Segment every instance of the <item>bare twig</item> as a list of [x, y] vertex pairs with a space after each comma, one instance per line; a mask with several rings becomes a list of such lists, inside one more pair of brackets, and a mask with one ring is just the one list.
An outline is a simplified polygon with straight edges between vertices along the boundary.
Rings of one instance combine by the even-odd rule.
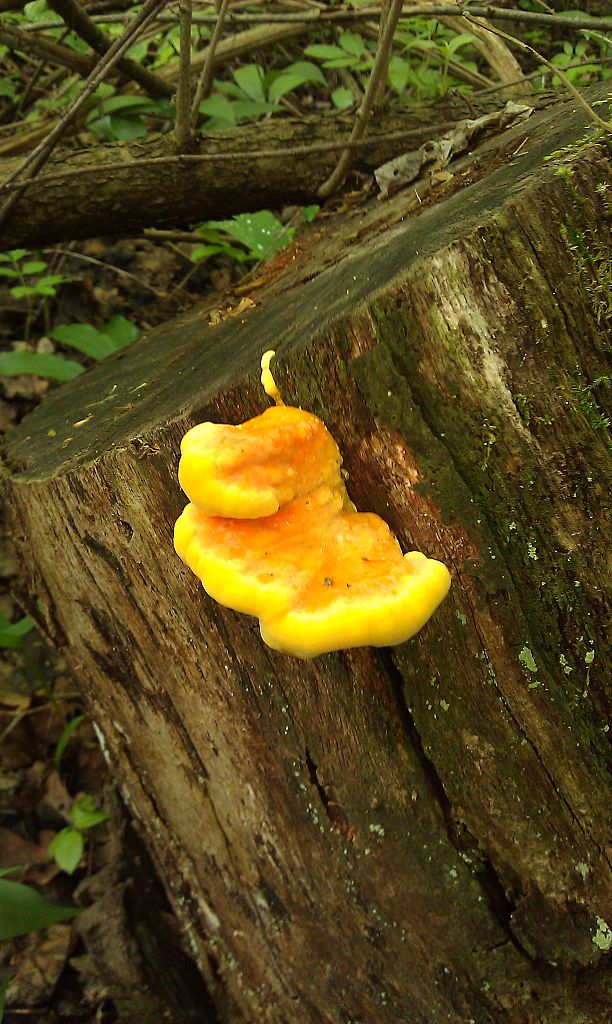
[[[380, 38], [376, 56], [369, 79], [366, 91], [351, 134], [350, 142], [354, 143], [363, 137], [371, 113], [381, 84], [386, 78], [392, 47], [394, 33], [402, 10], [402, 0], [391, 0], [390, 6], [385, 26]], [[350, 146], [342, 153], [335, 169], [330, 176], [321, 186], [318, 193], [319, 197], [324, 198], [332, 194], [342, 183], [350, 166], [352, 155]]]
[[[90, 17], [79, 5], [76, 0], [49, 0], [49, 6], [62, 18], [64, 23], [82, 39], [89, 44], [98, 55], [102, 56], [108, 51], [112, 44], [112, 40], [95, 23]], [[164, 96], [168, 97], [172, 95], [173, 89], [167, 83], [135, 61], [125, 57], [117, 62], [117, 69], [123, 74], [141, 86], [145, 92], [153, 97]]]
[[192, 15], [192, 0], [179, 0], [180, 48], [180, 66], [176, 99], [175, 144], [178, 152], [182, 152], [188, 147], [191, 137], [190, 118], [191, 96], [191, 37]]
[[607, 121], [600, 117], [584, 98], [568, 77], [562, 70], [554, 65], [544, 56], [528, 44], [514, 36], [490, 25], [482, 23], [481, 18], [475, 18], [465, 10], [462, 17], [471, 25], [477, 25], [515, 45], [541, 62], [560, 78], [566, 88], [585, 110], [592, 121], [609, 134], [612, 134], [612, 121]]
[[194, 132], [197, 130], [200, 113], [200, 103], [209, 95], [213, 79], [214, 57], [222, 32], [230, 0], [221, 0], [217, 19], [207, 51], [206, 58], [197, 86], [191, 112], [191, 127]]
[[[5, 185], [27, 176], [26, 181], [21, 181], [20, 186], [26, 187], [27, 179], [32, 179], [47, 160], [61, 137], [89, 97], [93, 93], [125, 51], [130, 47], [144, 25], [152, 19], [166, 0], [147, 0], [139, 13], [135, 15], [123, 34], [115, 42], [100, 61], [89, 77], [82, 90], [61, 119], [43, 141], [30, 152], [19, 166], [5, 181]], [[0, 212], [0, 228], [5, 223], [22, 191], [18, 190], [10, 196]]]

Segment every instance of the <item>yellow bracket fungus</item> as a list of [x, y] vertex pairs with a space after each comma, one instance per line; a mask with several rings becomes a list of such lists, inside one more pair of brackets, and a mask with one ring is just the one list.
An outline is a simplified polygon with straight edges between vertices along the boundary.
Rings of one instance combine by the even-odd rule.
[[269, 366], [273, 351], [262, 357], [262, 383], [267, 394], [278, 404], [239, 426], [203, 422], [188, 432], [182, 440], [179, 480], [191, 502], [176, 522], [174, 540], [177, 553], [200, 579], [209, 595], [225, 606], [259, 618], [262, 639], [273, 648], [301, 659], [348, 647], [394, 645], [409, 639], [424, 625], [448, 592], [451, 576], [443, 564], [416, 551], [403, 555], [395, 537], [377, 514], [357, 512], [347, 494], [341, 472], [342, 459], [335, 441], [317, 416], [283, 404]]

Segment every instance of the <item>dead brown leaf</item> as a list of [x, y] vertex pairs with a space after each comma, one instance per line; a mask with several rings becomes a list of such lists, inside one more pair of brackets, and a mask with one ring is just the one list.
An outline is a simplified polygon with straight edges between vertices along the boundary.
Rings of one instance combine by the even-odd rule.
[[51, 925], [43, 931], [29, 934], [25, 945], [12, 959], [12, 967], [16, 969], [16, 973], [9, 984], [6, 995], [7, 1006], [16, 1005], [33, 1006], [42, 1003], [51, 996], [69, 955], [72, 931], [70, 925], [61, 923]]

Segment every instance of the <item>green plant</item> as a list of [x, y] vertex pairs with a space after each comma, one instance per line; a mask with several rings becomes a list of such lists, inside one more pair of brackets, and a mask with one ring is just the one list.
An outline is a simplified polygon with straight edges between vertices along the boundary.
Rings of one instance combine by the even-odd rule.
[[75, 871], [81, 859], [87, 839], [87, 831], [97, 825], [108, 820], [108, 814], [97, 808], [94, 797], [90, 794], [86, 794], [73, 804], [69, 816], [72, 824], [60, 830], [49, 844], [48, 851], [60, 868], [70, 874]]
[[230, 128], [249, 118], [260, 117], [278, 112], [283, 108], [278, 104], [283, 96], [306, 84], [315, 84], [326, 86], [326, 80], [321, 71], [316, 65], [306, 61], [298, 61], [279, 71], [275, 70], [267, 72], [258, 64], [244, 65], [233, 72], [233, 81], [214, 80], [215, 92], [200, 103], [200, 112], [209, 118], [203, 128], [212, 130]]
[[[227, 255], [241, 263], [248, 262], [258, 262], [270, 257], [292, 241], [295, 233], [295, 227], [283, 224], [269, 211], [264, 210], [251, 214], [241, 214], [225, 221], [209, 221], [199, 226], [198, 230], [206, 244], [198, 247], [192, 251], [191, 256], [193, 260], [200, 260], [219, 253]], [[300, 209], [303, 219], [308, 222], [314, 219], [319, 207], [314, 205]], [[239, 249], [230, 239], [239, 244]]]
[[11, 623], [5, 614], [0, 611], [0, 648], [17, 650], [21, 648], [23, 636], [29, 633], [34, 627], [34, 623], [29, 617], [25, 616], [15, 623]]
[[[101, 360], [127, 346], [138, 338], [140, 330], [123, 316], [115, 315], [99, 329], [88, 324], [78, 323], [57, 326], [50, 331], [50, 337], [63, 345], [74, 349], [94, 360]], [[23, 375], [32, 375], [66, 382], [84, 372], [85, 368], [78, 362], [68, 359], [61, 355], [24, 351], [15, 351], [0, 354], [0, 375], [12, 376]]]
[[[168, 100], [155, 100], [142, 96], [118, 95], [110, 94], [98, 101], [87, 117], [87, 127], [98, 136], [108, 141], [132, 141], [137, 138], [145, 137], [148, 133], [148, 126], [142, 115], [153, 114], [168, 122], [173, 117], [173, 108]], [[116, 92], [112, 87], [108, 87], [111, 93]]]
[[55, 296], [58, 286], [69, 279], [63, 275], [47, 275], [39, 276], [48, 266], [47, 261], [39, 258], [32, 258], [32, 254], [26, 249], [17, 249], [4, 253], [0, 253], [0, 276], [19, 281], [19, 283], [9, 288], [10, 294], [15, 298], [21, 298], [32, 299], [36, 297], [46, 298]]
[[62, 907], [51, 903], [33, 888], [24, 884], [8, 880], [5, 876], [20, 869], [14, 868], [0, 869], [0, 941], [46, 928], [50, 924], [68, 920], [80, 912], [77, 908]]

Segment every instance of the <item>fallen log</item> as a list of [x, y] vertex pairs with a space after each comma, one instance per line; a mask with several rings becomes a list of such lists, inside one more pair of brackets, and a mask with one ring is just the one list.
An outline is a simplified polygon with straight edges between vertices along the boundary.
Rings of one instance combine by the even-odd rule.
[[[103, 748], [153, 855], [222, 1021], [322, 1022], [535, 1024], [606, 1020], [605, 955], [612, 942], [607, 827], [605, 688], [609, 524], [605, 512], [610, 459], [605, 437], [604, 317], [609, 314], [609, 239], [605, 223], [605, 187], [611, 167], [606, 145], [585, 134], [584, 112], [538, 114], [506, 135], [504, 149], [456, 174], [455, 191], [413, 216], [414, 195], [402, 194], [324, 219], [220, 310], [197, 308], [54, 393], [3, 443], [4, 494], [26, 576], [23, 598], [65, 655], [87, 695]], [[172, 527], [185, 502], [176, 480], [180, 437], [198, 420], [239, 422], [263, 410], [259, 358], [269, 347], [278, 349], [277, 374], [284, 398], [320, 415], [341, 445], [353, 501], [389, 521], [405, 549], [417, 548], [447, 563], [453, 575], [452, 592], [418, 637], [394, 649], [353, 649], [301, 662], [265, 648], [253, 621], [213, 603], [172, 551]]]
[[[344, 116], [323, 118], [281, 119], [241, 126], [239, 130], [210, 133], [188, 154], [180, 160], [172, 148], [172, 136], [157, 136], [127, 144], [106, 144], [79, 150], [64, 150], [54, 156], [23, 194], [2, 229], [4, 249], [20, 246], [37, 247], [68, 239], [137, 234], [146, 228], [180, 227], [241, 212], [316, 201], [317, 190], [335, 166], [342, 144], [349, 139], [353, 118]], [[368, 173], [394, 156], [444, 134], [455, 121], [503, 108], [504, 104], [495, 94], [467, 105], [460, 96], [438, 103], [379, 115], [368, 132], [376, 141], [355, 151], [354, 170]], [[0, 179], [5, 180], [21, 163], [22, 157], [0, 160]], [[0, 187], [0, 202], [13, 193]], [[551, 96], [537, 98], [539, 103], [551, 102]]]

